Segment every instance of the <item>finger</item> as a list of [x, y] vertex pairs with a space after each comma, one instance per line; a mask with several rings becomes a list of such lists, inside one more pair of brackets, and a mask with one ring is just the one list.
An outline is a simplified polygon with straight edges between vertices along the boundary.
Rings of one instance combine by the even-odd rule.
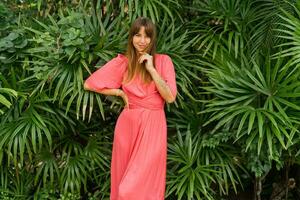
[[142, 56], [138, 58], [138, 62], [141, 63]]
[[139, 57], [141, 58], [145, 58], [145, 54], [143, 54]]
[[144, 58], [148, 60], [150, 57], [150, 55], [146, 53], [142, 55], [143, 57]]
[[129, 104], [127, 94], [124, 98], [125, 107], [129, 107]]
[[143, 56], [140, 56], [140, 58], [138, 60], [139, 63], [141, 63], [146, 59], [145, 56], [141, 55]]
[[129, 103], [127, 101], [125, 104], [125, 108], [129, 108]]

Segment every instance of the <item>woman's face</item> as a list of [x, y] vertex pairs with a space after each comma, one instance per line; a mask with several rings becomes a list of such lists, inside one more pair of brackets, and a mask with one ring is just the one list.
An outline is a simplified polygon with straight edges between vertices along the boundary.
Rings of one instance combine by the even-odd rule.
[[133, 38], [133, 45], [135, 49], [138, 53], [144, 53], [147, 49], [147, 48], [149, 45], [151, 41], [151, 38], [150, 37], [146, 35], [145, 28], [146, 27], [142, 26], [139, 31], [139, 32], [134, 35]]

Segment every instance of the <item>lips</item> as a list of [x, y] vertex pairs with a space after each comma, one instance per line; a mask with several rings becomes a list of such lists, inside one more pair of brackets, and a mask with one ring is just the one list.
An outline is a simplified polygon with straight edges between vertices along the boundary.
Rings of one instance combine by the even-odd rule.
[[139, 48], [143, 49], [147, 47], [146, 45], [138, 45]]

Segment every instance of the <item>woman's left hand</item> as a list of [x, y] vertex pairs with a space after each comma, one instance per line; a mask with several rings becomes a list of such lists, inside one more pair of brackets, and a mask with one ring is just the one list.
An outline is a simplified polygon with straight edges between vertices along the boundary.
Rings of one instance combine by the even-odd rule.
[[147, 71], [151, 72], [150, 71], [156, 68], [154, 67], [153, 62], [153, 56], [152, 56], [149, 54], [146, 53], [140, 56], [138, 61], [139, 61], [140, 64], [144, 62], [145, 62], [145, 66], [147, 70]]

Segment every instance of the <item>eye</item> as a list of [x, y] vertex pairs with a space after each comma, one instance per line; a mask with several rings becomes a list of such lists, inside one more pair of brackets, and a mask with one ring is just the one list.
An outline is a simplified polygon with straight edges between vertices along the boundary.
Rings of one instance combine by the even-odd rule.
[[140, 37], [142, 35], [138, 33], [136, 34], [135, 35], [135, 36]]

